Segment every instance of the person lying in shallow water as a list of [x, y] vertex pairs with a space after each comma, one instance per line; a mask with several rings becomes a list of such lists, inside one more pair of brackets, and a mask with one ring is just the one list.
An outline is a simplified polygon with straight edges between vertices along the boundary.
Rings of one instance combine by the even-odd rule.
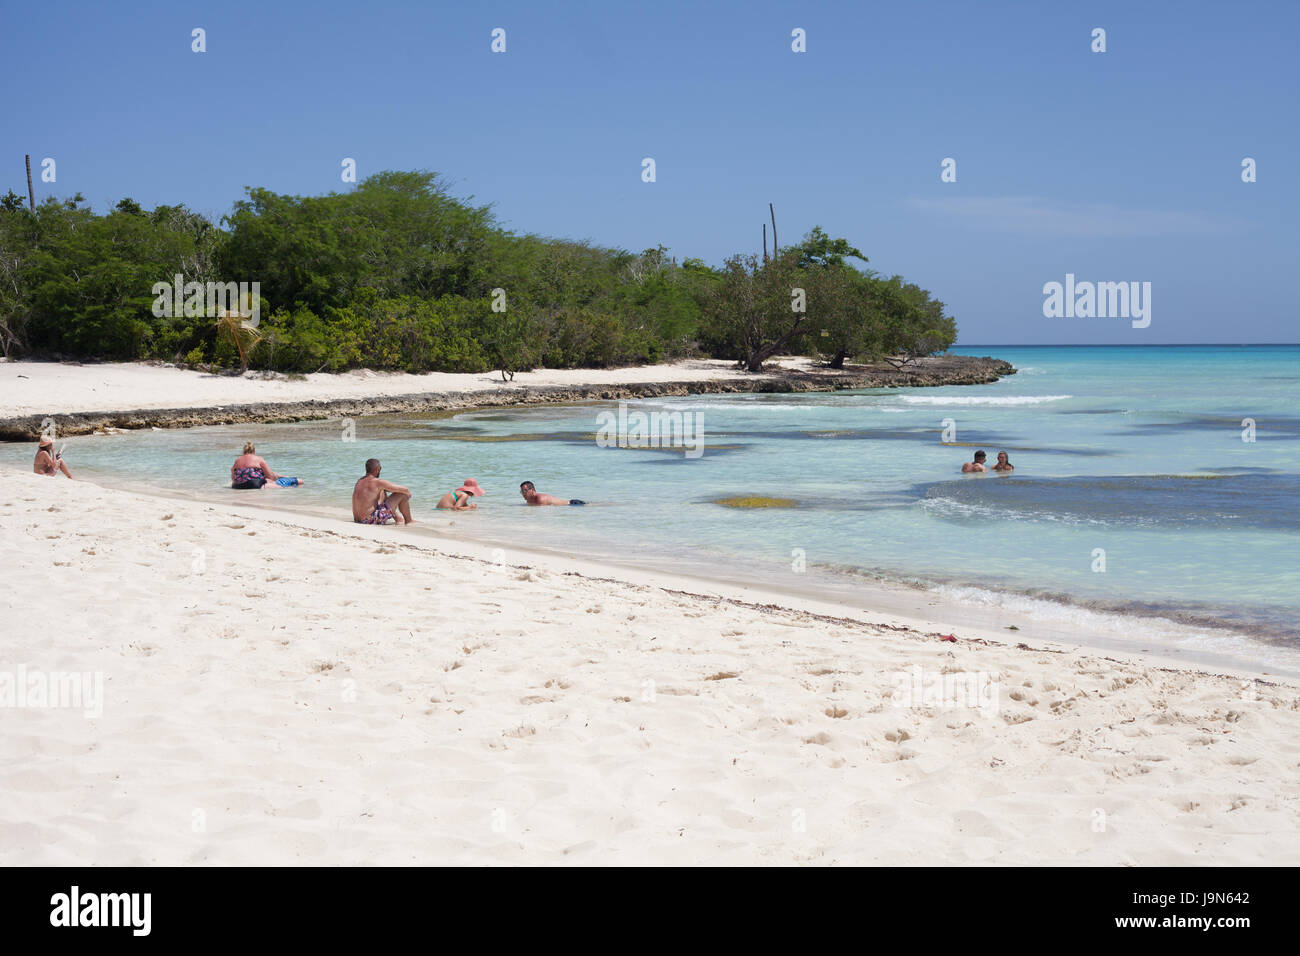
[[54, 476], [61, 472], [69, 479], [73, 478], [66, 464], [62, 459], [62, 452], [55, 452], [53, 440], [41, 438], [33, 465], [34, 473], [47, 476]]
[[240, 490], [260, 489], [269, 482], [275, 487], [295, 486], [303, 484], [302, 479], [281, 476], [274, 472], [262, 457], [257, 455], [254, 444], [249, 442], [244, 445], [243, 454], [236, 459], [231, 468], [231, 487]]
[[585, 505], [584, 501], [577, 499], [562, 499], [555, 496], [536, 491], [534, 483], [530, 481], [523, 481], [520, 486], [521, 494], [529, 506], [567, 505], [580, 506]]
[[997, 463], [993, 466], [992, 470], [996, 472], [1010, 472], [1014, 470], [1014, 466], [1010, 463], [1008, 454], [1004, 451], [1000, 451], [997, 456]]
[[476, 510], [476, 504], [473, 499], [484, 495], [485, 493], [473, 478], [465, 480], [461, 487], [452, 492], [445, 495], [440, 499], [436, 507], [440, 509], [455, 510]]

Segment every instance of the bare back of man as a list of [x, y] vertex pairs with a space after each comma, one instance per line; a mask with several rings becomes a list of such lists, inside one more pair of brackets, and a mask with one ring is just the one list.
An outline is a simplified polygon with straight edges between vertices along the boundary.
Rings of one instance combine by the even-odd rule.
[[369, 459], [366, 464], [366, 473], [354, 486], [352, 508], [355, 522], [365, 524], [384, 524], [390, 519], [401, 525], [414, 523], [410, 510], [411, 493], [409, 488], [379, 478], [380, 466], [376, 459]]
[[543, 506], [560, 505], [569, 505], [570, 501], [550, 494], [538, 492], [526, 500], [529, 505]]

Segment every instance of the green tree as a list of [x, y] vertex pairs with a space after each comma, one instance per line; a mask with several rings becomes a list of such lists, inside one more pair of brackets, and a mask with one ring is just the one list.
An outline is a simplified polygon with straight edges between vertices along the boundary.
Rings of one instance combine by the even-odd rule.
[[792, 341], [812, 330], [814, 325], [811, 315], [806, 309], [800, 311], [795, 289], [803, 288], [804, 274], [798, 267], [798, 251], [788, 250], [761, 265], [754, 255], [736, 255], [725, 261], [720, 283], [713, 288], [704, 311], [704, 321], [717, 324], [723, 338], [736, 348], [742, 365], [750, 372], [760, 372], [765, 361], [780, 352]]
[[225, 221], [231, 231], [220, 264], [225, 274], [261, 283], [263, 294], [278, 307], [305, 307], [319, 313], [330, 307], [343, 307], [364, 288], [374, 289], [381, 297], [461, 295], [482, 295], [493, 222], [489, 207], [475, 207], [451, 198], [437, 174], [426, 172], [384, 172], [368, 178], [351, 191], [318, 197], [281, 196], [264, 189], [250, 188]]
[[843, 238], [832, 238], [819, 226], [814, 226], [797, 248], [798, 254], [798, 267], [805, 269], [820, 267], [835, 267], [844, 266], [846, 258], [855, 258], [865, 263], [869, 260], [865, 255]]
[[899, 370], [916, 359], [944, 351], [955, 342], [957, 334], [955, 320], [947, 314], [945, 305], [932, 297], [928, 291], [895, 275], [889, 280], [895, 300], [889, 318], [884, 346], [884, 360]]

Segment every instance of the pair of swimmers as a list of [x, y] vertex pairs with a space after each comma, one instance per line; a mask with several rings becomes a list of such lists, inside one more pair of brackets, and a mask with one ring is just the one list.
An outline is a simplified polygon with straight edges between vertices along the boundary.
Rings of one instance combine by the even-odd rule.
[[[372, 458], [365, 462], [365, 475], [355, 483], [352, 501], [354, 521], [361, 524], [382, 525], [392, 521], [401, 526], [415, 522], [410, 513], [411, 490], [407, 487], [390, 482], [380, 477], [382, 467], [379, 460]], [[442, 497], [436, 505], [438, 509], [460, 511], [477, 509], [476, 499], [484, 496], [485, 492], [473, 478], [465, 480], [460, 487]], [[581, 506], [586, 503], [578, 499], [564, 499], [537, 491], [532, 481], [524, 481], [520, 487], [521, 494], [527, 504], [536, 506], [559, 505]]]
[[[982, 450], [978, 450], [975, 454], [971, 462], [964, 463], [961, 469], [963, 473], [976, 473], [985, 472], [986, 453]], [[1004, 450], [997, 454], [997, 462], [991, 469], [996, 472], [1010, 472], [1014, 470], [1014, 466], [1009, 461], [1009, 456]]]
[[[473, 478], [465, 480], [461, 487], [442, 497], [436, 507], [440, 509], [461, 510], [471, 510], [476, 508], [475, 496], [482, 497], [485, 493]], [[531, 506], [581, 506], [586, 503], [579, 499], [563, 499], [556, 496], [537, 491], [533, 482], [525, 481], [520, 484], [520, 492], [526, 503]]]

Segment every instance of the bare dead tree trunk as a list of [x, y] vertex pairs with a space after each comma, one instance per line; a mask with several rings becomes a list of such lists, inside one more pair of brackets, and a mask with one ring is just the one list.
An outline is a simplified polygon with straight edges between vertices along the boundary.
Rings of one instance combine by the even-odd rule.
[[775, 220], [773, 204], [769, 202], [769, 209], [772, 223], [773, 243], [773, 258], [777, 257], [779, 254], [779, 246], [777, 238], [777, 232]]
[[25, 154], [27, 181], [29, 192], [29, 207], [32, 212], [35, 213], [34, 192], [30, 159], [30, 154]]
[[768, 261], [767, 246], [767, 226], [765, 222], [762, 227], [763, 233], [763, 260], [765, 264]]

